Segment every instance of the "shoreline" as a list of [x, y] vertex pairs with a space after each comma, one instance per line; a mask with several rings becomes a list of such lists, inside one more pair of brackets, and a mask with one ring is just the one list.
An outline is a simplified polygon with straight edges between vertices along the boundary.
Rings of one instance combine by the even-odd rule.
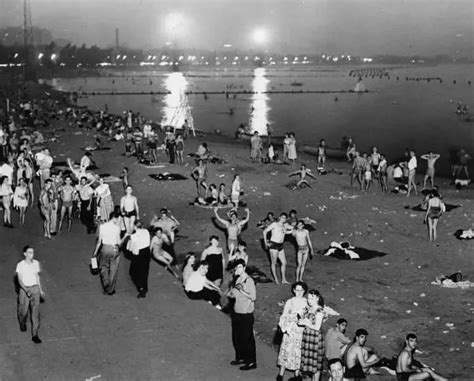
[[[302, 163], [314, 163], [314, 158], [301, 154], [296, 165], [252, 164], [249, 159], [250, 148], [224, 136], [204, 135], [204, 139], [212, 144], [210, 148], [226, 160], [226, 164], [210, 166], [210, 182], [229, 182], [235, 172], [243, 176], [245, 193], [243, 197], [252, 211], [250, 223], [242, 235], [249, 247], [250, 263], [269, 275], [269, 262], [266, 254], [260, 247], [261, 231], [255, 228], [256, 223], [271, 210], [276, 213], [294, 208], [298, 210], [300, 217], [308, 216], [317, 220], [316, 229], [311, 235], [315, 249], [323, 250], [328, 247], [331, 241], [350, 240], [353, 245], [386, 252], [387, 256], [366, 261], [342, 261], [317, 254], [308, 265], [305, 280], [321, 291], [329, 305], [349, 320], [349, 330], [352, 334], [359, 327], [369, 328], [369, 344], [389, 357], [398, 350], [401, 340], [408, 331], [415, 331], [423, 344], [422, 361], [439, 368], [455, 379], [466, 379], [473, 373], [468, 363], [472, 353], [467, 337], [472, 333], [470, 305], [472, 301], [469, 291], [444, 289], [430, 284], [440, 273], [450, 274], [460, 269], [467, 270], [465, 276], [474, 280], [469, 271], [474, 265], [471, 253], [474, 248], [474, 241], [456, 241], [452, 235], [457, 228], [473, 226], [473, 190], [459, 191], [446, 187], [446, 181], [438, 181], [446, 202], [461, 203], [461, 207], [444, 215], [440, 221], [438, 245], [429, 243], [421, 221], [422, 215], [405, 208], [421, 201], [420, 197], [408, 197], [381, 193], [376, 185], [366, 194], [350, 188], [347, 174], [349, 164], [329, 160], [328, 168], [342, 169], [343, 175], [331, 174], [320, 176], [312, 182], [313, 188], [293, 192], [284, 186], [289, 180], [287, 175]], [[196, 196], [193, 181], [157, 183], [150, 180], [148, 174], [158, 171], [135, 164], [135, 158], [121, 157], [122, 143], [110, 143], [112, 151], [97, 151], [92, 154], [103, 172], [118, 173], [124, 163], [130, 166], [132, 182], [147, 221], [155, 210], [163, 206], [169, 207], [175, 217], [182, 222], [182, 231], [189, 237], [176, 243], [181, 258], [186, 251], [202, 251], [209, 235], [217, 233], [224, 244], [224, 234], [213, 225], [211, 211], [187, 204]], [[290, 288], [269, 283], [259, 284], [255, 329], [267, 344], [272, 343], [277, 321], [282, 309], [279, 303], [290, 297]], [[50, 144], [54, 153], [77, 158], [80, 153], [79, 147], [92, 140], [93, 132], [83, 131], [83, 137], [65, 133], [58, 144]], [[291, 282], [294, 278], [295, 262], [294, 248], [285, 242], [288, 262], [287, 276]], [[187, 160], [187, 165], [165, 165], [164, 170], [189, 175], [193, 161]], [[85, 259], [93, 246], [92, 239], [85, 240], [81, 230], [81, 248]], [[195, 152], [201, 137], [188, 140], [185, 152]], [[444, 334], [447, 323], [454, 323], [456, 328]], [[111, 185], [116, 200], [120, 189], [118, 185]], [[40, 221], [34, 210], [28, 218]], [[331, 318], [325, 325], [325, 329], [334, 324], [335, 319]], [[79, 130], [65, 126], [70, 133]], [[60, 234], [55, 242], [65, 240]], [[120, 279], [121, 284], [126, 285], [126, 279]]]

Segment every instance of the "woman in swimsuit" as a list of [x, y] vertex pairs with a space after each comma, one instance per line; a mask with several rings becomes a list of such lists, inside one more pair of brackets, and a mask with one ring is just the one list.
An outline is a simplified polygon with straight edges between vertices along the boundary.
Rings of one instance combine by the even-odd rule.
[[219, 185], [218, 198], [218, 203], [221, 205], [227, 205], [228, 203], [228, 198], [225, 191], [225, 185], [226, 184], [222, 183]]
[[201, 261], [206, 260], [209, 265], [209, 269], [207, 275], [207, 279], [212, 282], [219, 288], [221, 284], [223, 279], [223, 271], [225, 267], [225, 261], [222, 247], [219, 246], [219, 238], [216, 236], [210, 236], [210, 245], [202, 252], [201, 257]]
[[303, 275], [308, 256], [312, 257], [313, 253], [313, 249], [311, 240], [309, 236], [309, 231], [304, 228], [305, 224], [303, 220], [299, 220], [296, 226], [296, 230], [294, 230], [292, 234], [296, 240], [297, 250], [297, 260], [296, 277], [296, 281], [303, 281]]
[[437, 237], [437, 224], [440, 217], [446, 210], [445, 205], [441, 199], [439, 193], [435, 190], [431, 190], [430, 197], [428, 201], [426, 214], [425, 215], [425, 221], [427, 221], [428, 225], [429, 238], [430, 242], [432, 241], [436, 241]]
[[72, 180], [70, 176], [66, 176], [64, 185], [59, 189], [59, 196], [61, 203], [61, 207], [59, 227], [59, 232], [61, 232], [63, 222], [67, 212], [68, 224], [68, 231], [71, 231], [73, 216], [73, 208], [74, 202], [76, 195], [76, 191], [72, 184]]
[[139, 209], [136, 197], [132, 195], [133, 189], [131, 185], [127, 185], [125, 189], [125, 195], [121, 198], [120, 205], [121, 215], [122, 213], [127, 234], [132, 234], [134, 229], [134, 224], [136, 219], [139, 219]]
[[26, 212], [29, 202], [28, 198], [29, 192], [27, 184], [24, 178], [21, 177], [13, 195], [13, 206], [19, 210], [19, 225], [24, 226], [25, 222]]
[[184, 162], [184, 154], [183, 156], [184, 148], [184, 140], [182, 135], [180, 134], [177, 135], [176, 144], [176, 153], [177, 163], [179, 163], [183, 164]]

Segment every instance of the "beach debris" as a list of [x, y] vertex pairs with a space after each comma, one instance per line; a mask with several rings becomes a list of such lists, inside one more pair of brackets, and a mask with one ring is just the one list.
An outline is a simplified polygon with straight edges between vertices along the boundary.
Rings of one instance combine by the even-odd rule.
[[473, 347], [474, 349], [474, 342], [471, 342], [471, 347]]
[[99, 373], [99, 375], [93, 376], [89, 378], [85, 378], [87, 379], [84, 381], [93, 381], [102, 377], [101, 376]]
[[340, 298], [341, 301], [345, 301], [345, 299], [344, 298]]
[[449, 330], [446, 330], [442, 331], [443, 334], [445, 334], [449, 333]]
[[424, 297], [427, 295], [425, 293], [421, 293], [420, 296], [420, 297]]
[[406, 310], [406, 312], [407, 314], [411, 314], [412, 311], [410, 310]]
[[418, 303], [417, 302], [413, 302], [414, 307], [415, 306], [418, 306]]
[[440, 320], [440, 317], [438, 316], [433, 319], [437, 320]]
[[264, 192], [264, 194], [262, 195], [267, 196], [271, 196], [271, 193], [269, 192]]
[[387, 339], [387, 336], [385, 335], [380, 336], [381, 339]]
[[444, 325], [450, 328], [455, 326], [454, 325], [453, 323], [449, 323], [449, 322]]

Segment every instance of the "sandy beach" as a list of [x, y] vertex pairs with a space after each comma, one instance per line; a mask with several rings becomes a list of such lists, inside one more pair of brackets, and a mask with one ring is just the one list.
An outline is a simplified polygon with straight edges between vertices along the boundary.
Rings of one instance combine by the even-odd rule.
[[[438, 276], [461, 271], [465, 279], [474, 281], [474, 241], [459, 241], [452, 234], [457, 230], [473, 227], [474, 194], [472, 189], [456, 190], [447, 179], [436, 179], [445, 203], [460, 206], [443, 215], [438, 226], [438, 241], [430, 244], [422, 213], [409, 209], [421, 203], [422, 195], [383, 194], [375, 183], [366, 195], [349, 184], [349, 163], [329, 160], [327, 166], [336, 171], [310, 181], [312, 188], [292, 191], [286, 187], [288, 175], [304, 163], [315, 172], [316, 158], [299, 152], [298, 161], [293, 165], [251, 163], [249, 144], [214, 135], [202, 135], [186, 141], [185, 154], [195, 152], [200, 142], [207, 142], [211, 152], [226, 160], [224, 164], [208, 164], [208, 183], [225, 183], [228, 189], [235, 174], [242, 176], [244, 192], [242, 199], [251, 210], [250, 221], [241, 236], [248, 244], [249, 263], [271, 277], [269, 257], [261, 245], [262, 231], [255, 226], [270, 210], [276, 214], [296, 209], [300, 217], [309, 217], [317, 221], [311, 237], [315, 250], [325, 251], [333, 241], [348, 241], [354, 246], [382, 252], [388, 255], [364, 261], [341, 260], [317, 254], [308, 263], [304, 279], [311, 288], [318, 288], [329, 306], [349, 321], [348, 333], [351, 337], [359, 327], [369, 330], [369, 345], [385, 356], [390, 358], [402, 348], [405, 335], [410, 332], [417, 333], [421, 352], [416, 356], [451, 380], [469, 380], [474, 378], [473, 356], [474, 352], [474, 300], [472, 289], [450, 289], [430, 284]], [[115, 331], [108, 329], [98, 353], [107, 353], [115, 345], [124, 345], [126, 340], [107, 341], [126, 326], [130, 341], [120, 352], [131, 355], [140, 346], [142, 330], [154, 329], [152, 316], [147, 316], [147, 311], [176, 317], [175, 311], [166, 310], [179, 300], [183, 307], [178, 313], [202, 319], [197, 325], [200, 338], [207, 327], [209, 332], [226, 326], [226, 315], [209, 310], [206, 304], [187, 301], [172, 277], [156, 263], [152, 264], [150, 295], [157, 294], [159, 306], [139, 307], [133, 299], [132, 285], [127, 273], [128, 259], [122, 260], [117, 293], [109, 310], [100, 301], [99, 280], [88, 273], [87, 264], [94, 248], [95, 237], [86, 234], [79, 221], [75, 219], [72, 233], [62, 232], [50, 241], [42, 238], [39, 211], [35, 207], [28, 210], [26, 228], [0, 229], [0, 242], [7, 242], [1, 261], [1, 301], [3, 306], [0, 321], [5, 335], [0, 346], [2, 357], [9, 359], [0, 379], [20, 379], [15, 376], [27, 353], [35, 358], [39, 373], [23, 370], [24, 379], [42, 378], [45, 374], [54, 375], [40, 359], [52, 358], [48, 349], [25, 350], [29, 343], [19, 344], [21, 333], [17, 332], [14, 308], [16, 296], [11, 283], [15, 264], [20, 257], [22, 248], [27, 242], [37, 247], [38, 257], [47, 274], [46, 292], [60, 311], [44, 306], [42, 315], [45, 339], [64, 324], [73, 326], [81, 314], [81, 324], [88, 326], [113, 320]], [[185, 165], [168, 164], [165, 153], [160, 153], [158, 168], [149, 168], [137, 163], [136, 158], [124, 156], [124, 143], [107, 141], [110, 151], [95, 151], [92, 156], [99, 169], [94, 172], [119, 176], [123, 166], [129, 167], [129, 180], [139, 201], [142, 219], [146, 224], [160, 208], [167, 207], [180, 222], [180, 237], [175, 246], [180, 263], [188, 251], [202, 252], [211, 234], [217, 234], [224, 245], [226, 235], [213, 221], [212, 209], [190, 205], [196, 197], [195, 183], [190, 176], [195, 161], [187, 156]], [[273, 341], [283, 302], [291, 296], [289, 285], [257, 284], [256, 330], [262, 342], [273, 349], [275, 363], [277, 354]], [[78, 162], [83, 152], [79, 148], [94, 145], [94, 131], [80, 130], [59, 119], [50, 126], [52, 130], [67, 129], [57, 132], [58, 141], [47, 144], [57, 162], [70, 157]], [[70, 369], [90, 369], [89, 377], [102, 372], [105, 379], [120, 379], [119, 373], [107, 373], [114, 363], [101, 363], [100, 356], [90, 363], [85, 355], [94, 345], [63, 346], [62, 350], [78, 355], [83, 361]], [[222, 355], [217, 358], [201, 361], [200, 368], [215, 366], [230, 379], [240, 379], [227, 364], [229, 360]], [[143, 362], [130, 362], [129, 367], [149, 369], [149, 363], [162, 348], [153, 347], [153, 341], [145, 341], [151, 350], [141, 352]], [[265, 348], [259, 379], [273, 379], [278, 368], [271, 368], [271, 351]], [[290, 282], [295, 280], [296, 255], [293, 245], [286, 241], [285, 248], [288, 262], [287, 277]], [[118, 313], [122, 307], [136, 311], [148, 323], [138, 327], [139, 333], [129, 330], [131, 315]], [[148, 176], [165, 172], [182, 174], [189, 179], [181, 181], [157, 181]], [[204, 345], [219, 347], [226, 336], [220, 333], [209, 337]], [[116, 205], [123, 193], [121, 182], [110, 183]], [[174, 335], [173, 320], [160, 319], [161, 329]], [[179, 367], [181, 362], [172, 357], [166, 359], [168, 368]], [[95, 304], [85, 305], [79, 299], [87, 289], [87, 300], [95, 300]], [[193, 335], [193, 328], [180, 326], [180, 335]], [[334, 325], [338, 317], [331, 317], [325, 324], [324, 330]], [[84, 372], [78, 371], [69, 379], [83, 379]], [[227, 355], [231, 353], [231, 337], [227, 334]], [[212, 371], [204, 369], [201, 374], [213, 380]], [[370, 378], [384, 380], [394, 376], [383, 375]], [[169, 374], [176, 379], [186, 379], [186, 375]], [[175, 356], [179, 356], [179, 346], [172, 346]], [[423, 174], [417, 173], [417, 182], [422, 182]], [[158, 342], [164, 337], [153, 331]], [[17, 225], [16, 211], [12, 222]], [[199, 352], [190, 350], [197, 359]], [[241, 207], [239, 216], [245, 215]], [[182, 343], [192, 342], [182, 338]]]

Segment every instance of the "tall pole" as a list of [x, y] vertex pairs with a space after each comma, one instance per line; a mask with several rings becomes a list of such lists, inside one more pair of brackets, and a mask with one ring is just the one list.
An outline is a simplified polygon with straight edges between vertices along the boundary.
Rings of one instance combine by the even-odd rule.
[[23, 45], [24, 51], [23, 70], [23, 74], [24, 78], [23, 79], [25, 83], [26, 81], [27, 69], [28, 51], [27, 42], [28, 44], [27, 29], [27, 0], [24, 0], [24, 22], [23, 29], [24, 37], [23, 41], [24, 47]]

